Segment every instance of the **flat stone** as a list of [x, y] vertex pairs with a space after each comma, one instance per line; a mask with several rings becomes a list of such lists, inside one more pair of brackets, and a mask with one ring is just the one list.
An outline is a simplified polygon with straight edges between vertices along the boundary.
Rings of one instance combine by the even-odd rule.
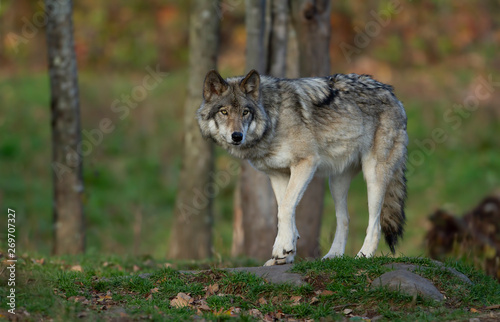
[[272, 283], [278, 284], [289, 283], [293, 285], [300, 286], [306, 284], [303, 279], [302, 275], [295, 273], [291, 273], [287, 272], [293, 267], [293, 264], [287, 264], [283, 265], [268, 266], [254, 267], [250, 267], [228, 268], [222, 269], [231, 272], [248, 272], [256, 275], [263, 278]]
[[[225, 268], [221, 268], [221, 270], [232, 272], [247, 272], [263, 278], [269, 282], [273, 283], [278, 284], [288, 283], [293, 285], [300, 286], [306, 284], [303, 279], [302, 275], [295, 273], [291, 273], [287, 272], [293, 267], [293, 264], [286, 264], [282, 265], [251, 267]], [[180, 271], [180, 273], [185, 274], [198, 274], [203, 271], [197, 271], [191, 270], [189, 271]]]
[[[439, 268], [425, 267], [422, 268], [426, 268], [433, 270], [437, 270], [438, 269], [442, 270], [446, 270], [452, 274], [454, 275], [465, 283], [472, 285], [473, 284], [472, 282], [467, 276], [453, 268], [449, 267], [447, 267], [442, 263], [438, 261], [434, 261], [432, 262], [439, 266]], [[387, 264], [383, 266], [394, 270], [406, 270], [412, 272], [413, 272], [417, 269], [421, 268], [423, 267], [414, 264], [396, 263], [390, 263], [392, 264]]]
[[398, 291], [404, 294], [411, 296], [419, 295], [425, 298], [429, 298], [438, 301], [443, 301], [444, 297], [434, 285], [427, 279], [404, 269], [399, 269], [397, 270], [385, 273], [378, 278], [377, 278], [372, 282], [371, 287], [379, 287], [386, 286], [389, 290]]

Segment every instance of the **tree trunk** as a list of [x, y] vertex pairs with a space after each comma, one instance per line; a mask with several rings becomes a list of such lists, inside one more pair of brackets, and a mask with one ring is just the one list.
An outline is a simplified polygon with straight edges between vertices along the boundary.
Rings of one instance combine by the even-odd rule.
[[[272, 247], [277, 231], [277, 203], [269, 179], [265, 174], [254, 169], [247, 161], [243, 161], [235, 198], [233, 240], [232, 255], [243, 255], [261, 260], [270, 258]], [[286, 62], [288, 0], [273, 0], [269, 2], [261, 1], [246, 1], [247, 52], [246, 56], [247, 70], [256, 69], [261, 73], [279, 77], [285, 77]]]
[[[269, 257], [276, 230], [277, 221], [275, 214], [277, 210], [277, 204], [268, 177], [251, 166], [245, 159], [241, 164], [241, 170], [235, 194], [233, 230], [232, 256], [243, 255], [262, 260]], [[262, 74], [266, 73], [266, 2], [262, 0], [246, 0], [246, 27], [247, 33], [246, 66], [247, 71], [255, 69]]]
[[183, 160], [174, 215], [174, 223], [170, 240], [169, 257], [175, 259], [200, 259], [210, 257], [212, 245], [212, 200], [218, 190], [210, 176], [214, 169], [213, 144], [202, 138], [195, 118], [195, 113], [202, 101], [201, 95], [204, 78], [208, 70], [216, 68], [219, 40], [220, 12], [219, 1], [209, 0], [197, 0], [192, 2], [192, 11], [190, 19], [189, 48], [189, 70], [188, 91], [184, 114], [184, 141]]
[[[318, 76], [326, 76], [330, 74], [329, 50], [329, 43], [331, 31], [330, 18], [330, 13], [331, 5], [330, 0], [298, 0], [291, 2], [293, 21], [299, 45], [299, 72], [301, 77]], [[312, 257], [316, 257], [320, 255], [319, 241], [325, 186], [324, 178], [314, 178], [309, 185], [296, 211], [297, 227], [301, 237], [297, 244], [297, 252], [299, 256]]]
[[48, 62], [51, 92], [52, 133], [53, 155], [52, 166], [53, 170], [54, 212], [54, 238], [53, 253], [57, 255], [62, 254], [75, 254], [83, 252], [85, 248], [85, 234], [84, 215], [82, 203], [83, 186], [82, 173], [82, 153], [77, 68], [74, 47], [72, 13], [72, 1], [45, 0], [45, 4], [48, 12], [47, 31]]

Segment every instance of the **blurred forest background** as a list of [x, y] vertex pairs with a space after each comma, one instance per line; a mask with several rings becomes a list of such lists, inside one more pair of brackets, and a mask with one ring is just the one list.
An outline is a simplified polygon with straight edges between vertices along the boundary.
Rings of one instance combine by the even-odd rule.
[[[496, 1], [387, 1], [337, 0], [332, 2], [331, 73], [366, 73], [378, 80], [393, 85], [408, 114], [409, 150], [408, 194], [406, 235], [398, 250], [408, 256], [425, 254], [424, 237], [430, 226], [428, 216], [440, 207], [460, 215], [471, 209], [485, 196], [500, 191], [500, 173], [500, 4]], [[148, 255], [163, 259], [167, 252], [180, 169], [183, 132], [183, 110], [187, 85], [189, 1], [89, 0], [74, 2], [74, 33], [79, 76], [82, 130], [97, 129], [102, 118], [110, 118], [115, 128], [92, 147], [91, 151], [84, 159], [85, 207], [88, 253]], [[43, 8], [42, 2], [23, 0], [1, 0], [0, 5], [0, 203], [3, 212], [9, 207], [17, 211], [18, 252], [50, 253], [53, 232], [50, 113], [50, 97], [45, 29], [37, 27]], [[224, 77], [245, 74], [245, 6], [243, 0], [223, 0], [220, 12], [221, 26], [219, 70]], [[215, 255], [231, 256], [233, 199], [237, 175], [215, 197], [213, 240]], [[362, 244], [368, 219], [366, 189], [362, 176], [358, 176], [351, 186], [349, 203], [351, 230], [346, 252], [354, 256]], [[112, 110], [113, 102], [124, 100], [148, 73], [148, 68], [168, 73], [158, 85], [123, 118]], [[333, 202], [327, 190], [320, 243], [324, 255], [333, 240], [335, 221]], [[400, 10], [376, 33], [365, 29], [377, 21], [376, 15], [390, 3], [398, 3]], [[224, 151], [217, 149], [216, 169], [226, 169], [234, 161]], [[4, 236], [6, 220], [1, 220], [0, 236]], [[378, 253], [389, 251], [382, 243]]]

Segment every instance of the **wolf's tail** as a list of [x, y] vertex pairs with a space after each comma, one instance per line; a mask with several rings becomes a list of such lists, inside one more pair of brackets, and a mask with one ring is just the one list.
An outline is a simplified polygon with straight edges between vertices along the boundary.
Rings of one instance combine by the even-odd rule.
[[392, 178], [388, 184], [381, 213], [381, 229], [384, 235], [386, 241], [392, 253], [395, 254], [395, 247], [399, 238], [403, 237], [404, 227], [406, 220], [404, 209], [406, 197], [406, 179], [405, 174], [406, 168], [404, 160], [401, 165], [395, 171]]

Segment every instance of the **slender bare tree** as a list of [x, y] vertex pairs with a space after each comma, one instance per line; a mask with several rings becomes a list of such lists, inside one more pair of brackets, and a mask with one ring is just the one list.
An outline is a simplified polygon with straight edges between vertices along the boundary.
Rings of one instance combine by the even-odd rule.
[[[299, 53], [299, 72], [301, 77], [318, 76], [325, 76], [330, 74], [329, 44], [331, 32], [330, 16], [331, 6], [330, 0], [292, 0], [291, 5], [293, 23], [297, 37]], [[318, 257], [320, 252], [319, 243], [319, 239], [321, 223], [321, 219], [323, 211], [323, 202], [325, 191], [325, 183], [323, 178], [314, 178], [309, 185], [300, 203], [296, 210], [297, 225], [301, 237], [297, 245], [297, 252], [299, 256], [314, 257]]]
[[76, 57], [74, 47], [72, 14], [73, 10], [73, 4], [71, 0], [66, 1], [46, 0], [45, 3], [48, 16], [47, 25], [48, 66], [49, 70], [51, 93], [52, 134], [53, 154], [52, 160], [53, 176], [54, 220], [54, 235], [53, 254], [75, 254], [83, 252], [85, 248], [85, 234], [84, 215], [82, 203], [83, 190], [81, 148], [81, 135], [78, 84]]
[[196, 112], [202, 101], [202, 90], [204, 78], [208, 70], [216, 68], [217, 57], [219, 48], [220, 4], [219, 0], [194, 0], [192, 4], [192, 9], [190, 19], [189, 46], [189, 72], [188, 91], [184, 114], [184, 146], [181, 171], [172, 231], [168, 257], [178, 259], [198, 259], [210, 257], [212, 253], [212, 202], [214, 190], [210, 176], [214, 166], [213, 144], [202, 138], [195, 118]]

